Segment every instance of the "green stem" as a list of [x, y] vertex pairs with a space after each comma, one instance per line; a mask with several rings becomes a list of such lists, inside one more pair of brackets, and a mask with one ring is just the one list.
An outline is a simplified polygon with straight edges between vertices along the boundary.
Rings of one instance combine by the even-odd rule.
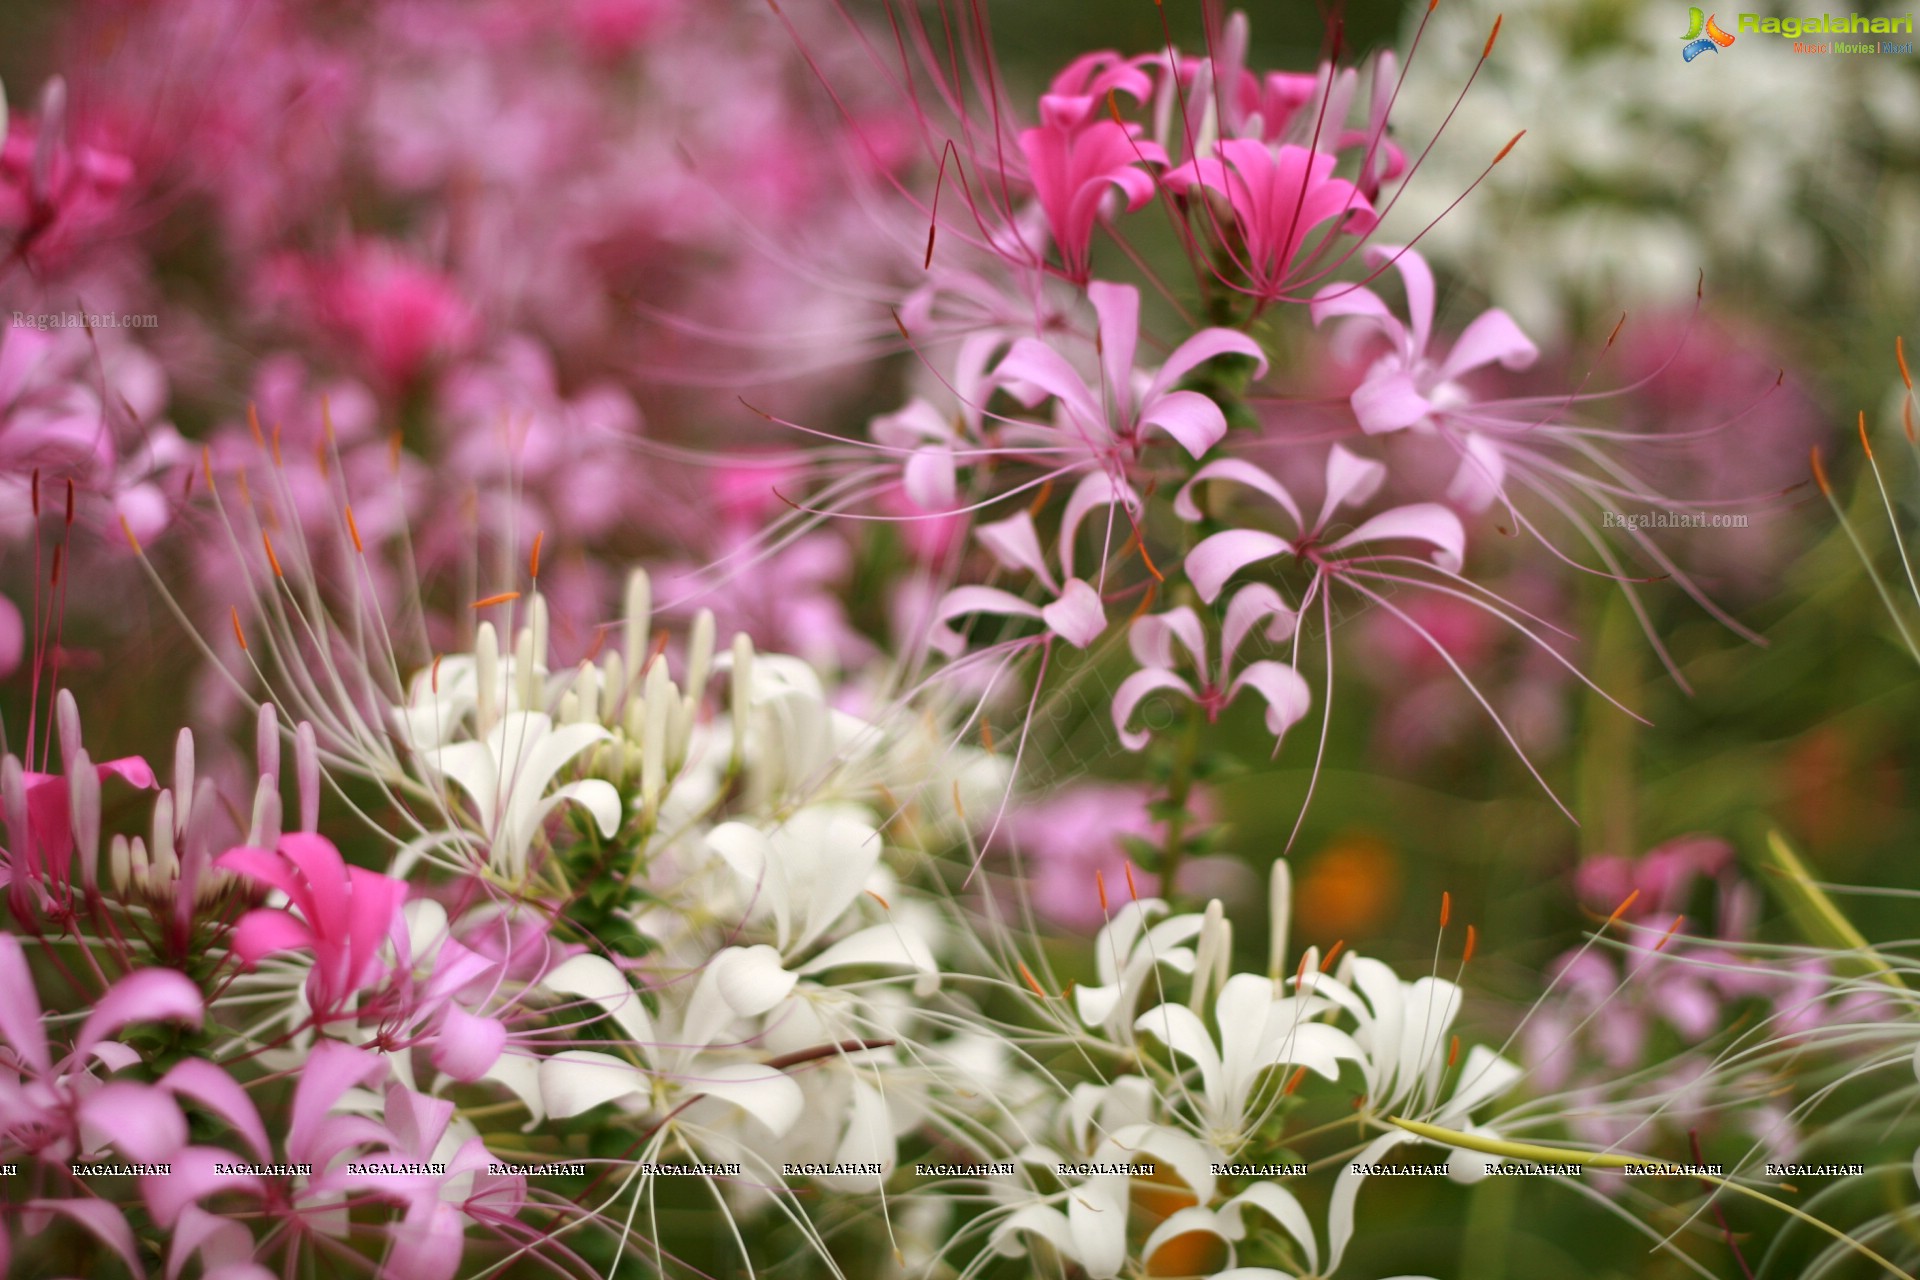
[[1176, 903], [1177, 876], [1184, 854], [1187, 833], [1191, 818], [1190, 803], [1202, 731], [1201, 717], [1196, 713], [1188, 716], [1176, 750], [1172, 777], [1169, 783], [1166, 800], [1174, 810], [1168, 818], [1162, 851], [1160, 872], [1163, 897], [1170, 905]]

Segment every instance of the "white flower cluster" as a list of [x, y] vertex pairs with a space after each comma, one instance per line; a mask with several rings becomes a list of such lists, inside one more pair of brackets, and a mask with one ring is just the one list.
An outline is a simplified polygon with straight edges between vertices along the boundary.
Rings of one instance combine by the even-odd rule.
[[895, 1168], [896, 1135], [925, 1122], [929, 1096], [943, 1086], [941, 1038], [917, 1006], [938, 991], [946, 917], [925, 890], [902, 879], [917, 828], [951, 822], [963, 795], [996, 785], [1000, 766], [984, 752], [931, 740], [929, 723], [906, 716], [887, 728], [836, 707], [816, 673], [797, 658], [757, 653], [744, 634], [717, 655], [711, 615], [693, 621], [675, 679], [663, 642], [652, 644], [649, 579], [638, 571], [630, 578], [621, 644], [567, 671], [548, 669], [546, 605], [535, 596], [509, 650], [485, 624], [471, 654], [446, 657], [418, 676], [393, 720], [412, 766], [445, 799], [445, 815], [403, 849], [396, 875], [423, 864], [484, 877], [517, 904], [560, 901], [580, 934], [594, 935], [596, 919], [614, 923], [635, 955], [578, 953], [545, 973], [530, 995], [576, 1033], [575, 1048], [502, 1055], [486, 1074], [525, 1102], [530, 1127], [612, 1104], [633, 1122], [637, 1167], [735, 1163], [751, 1173], [729, 1187], [736, 1199], [753, 1199], [752, 1185], [781, 1186], [785, 1168], [804, 1167], [822, 1185], [872, 1189]]
[[[1711, 285], [1741, 282], [1799, 298], [1821, 284], [1831, 261], [1822, 241], [1823, 225], [1852, 243], [1870, 227], [1884, 238], [1866, 260], [1911, 262], [1920, 177], [1876, 164], [1872, 140], [1920, 138], [1920, 81], [1908, 56], [1845, 57], [1793, 52], [1792, 41], [1750, 32], [1715, 54], [1682, 61], [1687, 8], [1636, 1], [1555, 0], [1506, 8], [1495, 50], [1394, 209], [1387, 227], [1405, 238], [1434, 223], [1418, 243], [1429, 258], [1480, 282], [1536, 338], [1562, 332], [1571, 308], [1585, 303], [1606, 315], [1651, 304], [1690, 304], [1702, 269]], [[1503, 7], [1494, 0], [1462, 0], [1433, 10], [1394, 112], [1402, 145], [1416, 154], [1450, 111]], [[1521, 128], [1528, 135], [1467, 197], [1472, 213], [1445, 211]]]
[[[1278, 862], [1272, 880], [1273, 945], [1268, 973], [1229, 973], [1232, 929], [1217, 900], [1202, 914], [1171, 915], [1159, 899], [1135, 900], [1118, 909], [1094, 943], [1099, 982], [1074, 991], [1074, 1017], [1091, 1048], [1114, 1050], [1140, 1071], [1076, 1086], [1049, 1143], [1033, 1143], [1018, 1154], [1031, 1192], [1008, 1198], [1010, 1211], [993, 1232], [995, 1246], [1010, 1255], [1041, 1241], [1097, 1279], [1124, 1274], [1189, 1274], [1198, 1260], [1212, 1258], [1203, 1273], [1242, 1280], [1281, 1280], [1334, 1273], [1353, 1237], [1359, 1185], [1393, 1148], [1419, 1139], [1389, 1122], [1396, 1115], [1475, 1134], [1470, 1115], [1517, 1083], [1520, 1068], [1479, 1046], [1462, 1058], [1452, 1029], [1463, 995], [1456, 983], [1431, 976], [1406, 983], [1379, 961], [1349, 953], [1327, 974], [1318, 950], [1310, 947], [1293, 970], [1285, 968], [1291, 891], [1286, 863]], [[1379, 1134], [1351, 1160], [1341, 1157], [1322, 1234], [1295, 1193], [1273, 1172], [1304, 1172], [1308, 1136], [1289, 1124], [1289, 1114], [1337, 1088], [1344, 1067], [1364, 1091], [1355, 1110], [1358, 1124]], [[1457, 1150], [1445, 1162], [1450, 1178], [1472, 1182], [1485, 1174], [1487, 1161]], [[1289, 1269], [1240, 1264], [1242, 1249], [1257, 1238], [1261, 1252]], [[1256, 1226], [1255, 1210], [1280, 1230]]]

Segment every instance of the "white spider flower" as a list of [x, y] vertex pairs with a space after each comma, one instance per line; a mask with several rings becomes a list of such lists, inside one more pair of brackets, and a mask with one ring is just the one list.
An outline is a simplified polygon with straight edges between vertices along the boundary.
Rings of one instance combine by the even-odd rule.
[[1177, 915], [1150, 925], [1149, 921], [1167, 911], [1167, 904], [1158, 899], [1143, 899], [1126, 902], [1094, 939], [1094, 957], [1098, 982], [1075, 989], [1075, 1008], [1085, 1026], [1102, 1030], [1116, 1043], [1130, 1043], [1137, 1003], [1160, 964], [1182, 974], [1192, 974], [1196, 960], [1194, 949], [1188, 944], [1201, 933], [1206, 920], [1199, 914]]
[[464, 790], [488, 839], [490, 868], [507, 883], [521, 883], [527, 874], [530, 848], [548, 816], [563, 803], [578, 803], [591, 815], [603, 836], [611, 837], [620, 827], [624, 807], [619, 792], [605, 779], [587, 778], [554, 786], [554, 779], [589, 748], [613, 736], [604, 727], [587, 724], [556, 726], [546, 713], [531, 711], [513, 711], [503, 716], [483, 741], [463, 741], [436, 748], [425, 754], [429, 768]]
[[655, 1021], [626, 977], [601, 956], [577, 956], [556, 968], [541, 985], [552, 994], [583, 997], [607, 1011], [642, 1064], [595, 1050], [567, 1050], [541, 1060], [538, 1067], [539, 1099], [535, 1117], [572, 1118], [607, 1102], [620, 1102], [662, 1115], [703, 1096], [728, 1104], [755, 1118], [777, 1139], [800, 1117], [803, 1100], [799, 1085], [779, 1069], [743, 1056], [753, 1053], [725, 1039], [736, 1022], [762, 1014], [782, 1000], [797, 979], [780, 971], [778, 956], [768, 946], [724, 949], [714, 956], [671, 1013]]
[[1257, 1117], [1248, 1115], [1262, 1079], [1276, 1067], [1304, 1067], [1330, 1080], [1338, 1078], [1341, 1060], [1366, 1063], [1367, 1053], [1344, 1031], [1313, 1019], [1334, 1007], [1331, 1002], [1308, 997], [1280, 995], [1281, 986], [1265, 975], [1237, 974], [1226, 981], [1214, 1005], [1214, 1019], [1219, 1035], [1218, 1045], [1198, 1014], [1183, 1004], [1164, 1003], [1139, 1015], [1134, 1029], [1152, 1034], [1198, 1069], [1201, 1089], [1193, 1102], [1215, 1143], [1231, 1150]]

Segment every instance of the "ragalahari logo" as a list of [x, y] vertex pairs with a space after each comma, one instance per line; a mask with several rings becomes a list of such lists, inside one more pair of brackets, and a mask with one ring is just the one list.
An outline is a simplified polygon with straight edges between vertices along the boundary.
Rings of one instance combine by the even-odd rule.
[[1682, 38], [1686, 43], [1682, 51], [1683, 60], [1689, 63], [1702, 53], [1715, 52], [1734, 43], [1735, 37], [1718, 26], [1713, 15], [1703, 15], [1703, 10], [1692, 6], [1689, 10], [1689, 21], [1688, 30]]

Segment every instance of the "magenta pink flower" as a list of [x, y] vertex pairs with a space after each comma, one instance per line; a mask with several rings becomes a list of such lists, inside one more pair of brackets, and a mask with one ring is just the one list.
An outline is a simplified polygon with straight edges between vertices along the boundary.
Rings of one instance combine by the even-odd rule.
[[1156, 143], [1142, 139], [1140, 126], [1096, 114], [1101, 100], [1085, 96], [1048, 94], [1041, 99], [1041, 124], [1020, 133], [1019, 143], [1028, 163], [1032, 183], [1069, 276], [1078, 282], [1087, 280], [1092, 230], [1108, 192], [1118, 190], [1130, 211], [1141, 207], [1154, 195], [1155, 181], [1143, 164], [1166, 164], [1165, 154]]
[[[1224, 328], [1206, 328], [1183, 341], [1156, 371], [1137, 370], [1140, 300], [1137, 288], [1097, 281], [1087, 287], [1098, 319], [1096, 346], [1101, 374], [1092, 383], [1051, 345], [1034, 338], [1020, 338], [994, 371], [993, 380], [1031, 408], [1052, 397], [1059, 402], [1069, 448], [1083, 451], [1092, 463], [1125, 475], [1140, 455], [1149, 429], [1164, 431], [1196, 459], [1206, 453], [1227, 433], [1226, 417], [1218, 405], [1200, 391], [1174, 390], [1174, 385], [1207, 361], [1231, 353], [1256, 360], [1258, 377], [1268, 366], [1259, 344], [1246, 335]], [[1041, 450], [1040, 463], [1053, 461]]]
[[[1239, 663], [1239, 650], [1256, 629], [1272, 644], [1287, 640], [1297, 628], [1297, 616], [1270, 586], [1251, 584], [1242, 588], [1228, 605], [1221, 629], [1217, 665], [1210, 660], [1206, 628], [1194, 611], [1186, 606], [1135, 620], [1129, 633], [1129, 645], [1141, 668], [1121, 683], [1113, 698], [1112, 717], [1122, 743], [1132, 751], [1144, 748], [1151, 734], [1127, 727], [1140, 703], [1155, 692], [1176, 693], [1197, 705], [1211, 722], [1244, 691], [1252, 690], [1266, 702], [1266, 725], [1278, 744], [1288, 729], [1304, 717], [1312, 702], [1309, 687], [1293, 665], [1267, 659]], [[1178, 666], [1191, 669], [1192, 679], [1175, 671]]]
[[307, 983], [307, 998], [316, 1019], [322, 1022], [350, 1013], [351, 996], [381, 979], [388, 969], [380, 950], [401, 925], [400, 909], [407, 896], [404, 882], [345, 863], [335, 846], [323, 837], [303, 831], [282, 836], [275, 851], [240, 846], [217, 857], [215, 865], [287, 894], [289, 909], [263, 908], [248, 912], [235, 926], [231, 944], [234, 954], [250, 967], [274, 952], [295, 951], [311, 954], [315, 963]]
[[106, 148], [69, 142], [65, 83], [56, 77], [43, 88], [37, 118], [13, 119], [0, 148], [0, 260], [0, 280], [18, 263], [30, 263], [37, 269], [66, 262], [82, 252], [120, 210], [123, 196], [135, 173], [129, 158]]
[[375, 240], [359, 240], [328, 260], [286, 258], [277, 265], [273, 290], [292, 303], [303, 320], [325, 333], [392, 389], [406, 387], [435, 360], [459, 355], [471, 345], [478, 331], [478, 318], [452, 278], [406, 255], [398, 246]]
[[1214, 157], [1193, 159], [1168, 172], [1167, 185], [1183, 193], [1206, 187], [1228, 200], [1244, 249], [1236, 257], [1256, 296], [1268, 299], [1281, 297], [1295, 260], [1309, 235], [1323, 224], [1332, 223], [1332, 231], [1359, 234], [1371, 231], [1378, 221], [1371, 204], [1349, 180], [1333, 176], [1335, 156], [1292, 144], [1274, 148], [1256, 138], [1233, 138], [1217, 142]]

